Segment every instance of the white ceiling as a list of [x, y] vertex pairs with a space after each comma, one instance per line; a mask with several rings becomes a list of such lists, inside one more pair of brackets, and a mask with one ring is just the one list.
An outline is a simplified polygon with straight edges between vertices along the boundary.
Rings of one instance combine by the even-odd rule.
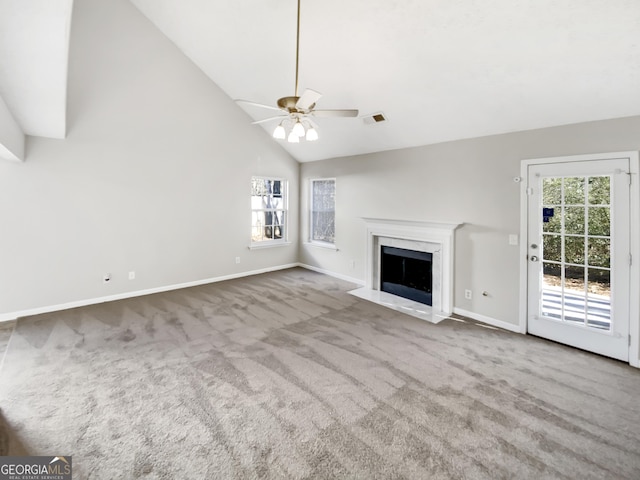
[[[297, 160], [307, 161], [571, 123], [640, 114], [640, 0], [301, 0], [300, 89], [311, 88], [324, 94], [316, 108], [358, 108], [363, 116], [381, 111], [389, 118], [387, 123], [367, 125], [360, 119], [318, 119], [320, 140], [314, 143], [282, 144]], [[130, 0], [232, 98], [248, 99], [273, 105], [280, 96], [294, 95], [296, 0]], [[254, 120], [271, 116], [274, 112], [243, 106]], [[276, 124], [265, 125], [270, 133]]]
[[[572, 123], [640, 114], [640, 0], [302, 0], [300, 59], [300, 89], [311, 88], [322, 93], [317, 109], [358, 108], [362, 116], [383, 111], [389, 121], [368, 126], [360, 119], [318, 118], [320, 141], [295, 145], [282, 142], [283, 147], [301, 162]], [[232, 98], [242, 98], [273, 105], [279, 97], [294, 95], [296, 0], [131, 0], [146, 16]], [[0, 0], [0, 94], [26, 134], [58, 138], [64, 135], [65, 121], [68, 28], [72, 0]], [[252, 107], [243, 107], [254, 120], [271, 116], [274, 112]], [[262, 127], [271, 132], [276, 124], [269, 124]]]

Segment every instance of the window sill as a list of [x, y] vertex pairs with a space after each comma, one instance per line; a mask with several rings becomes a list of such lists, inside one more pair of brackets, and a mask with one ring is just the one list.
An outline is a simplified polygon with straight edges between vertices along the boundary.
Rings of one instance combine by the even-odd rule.
[[268, 242], [254, 243], [250, 244], [248, 248], [251, 250], [257, 249], [272, 248], [277, 247], [288, 246], [292, 244], [292, 242], [287, 241], [283, 241], [281, 242]]
[[334, 244], [319, 242], [305, 242], [302, 244], [306, 245], [325, 249], [338, 251], [338, 247]]

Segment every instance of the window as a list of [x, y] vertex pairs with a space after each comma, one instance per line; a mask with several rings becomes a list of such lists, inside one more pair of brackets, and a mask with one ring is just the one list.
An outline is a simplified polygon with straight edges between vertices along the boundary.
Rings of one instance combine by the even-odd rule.
[[280, 179], [257, 177], [251, 177], [251, 198], [252, 220], [251, 241], [252, 245], [265, 244], [285, 243], [287, 238], [287, 181]]
[[311, 196], [310, 235], [310, 241], [335, 245], [335, 201], [336, 183], [335, 179], [315, 179], [311, 181]]

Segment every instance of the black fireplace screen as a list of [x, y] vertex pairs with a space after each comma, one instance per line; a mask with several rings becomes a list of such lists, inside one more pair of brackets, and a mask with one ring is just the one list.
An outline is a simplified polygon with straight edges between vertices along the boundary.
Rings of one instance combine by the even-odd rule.
[[432, 305], [432, 254], [430, 253], [385, 246], [381, 247], [381, 261], [380, 290], [427, 305]]

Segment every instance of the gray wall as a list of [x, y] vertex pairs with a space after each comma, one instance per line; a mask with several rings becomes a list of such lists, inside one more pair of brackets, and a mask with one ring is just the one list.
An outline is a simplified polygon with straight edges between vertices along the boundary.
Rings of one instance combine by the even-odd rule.
[[[14, 312], [279, 266], [297, 261], [298, 164], [259, 127], [250, 125], [250, 119], [126, 0], [77, 0], [74, 8], [71, 37], [68, 100], [68, 135], [64, 141], [28, 137], [25, 163], [0, 162], [0, 315]], [[290, 181], [292, 246], [248, 251], [250, 236], [250, 179], [252, 175], [275, 175]], [[102, 284], [102, 274], [110, 271], [114, 278], [110, 284]], [[127, 280], [127, 272], [135, 269], [137, 279]]]
[[[305, 244], [301, 246], [301, 263], [364, 281], [365, 227], [361, 217], [446, 222], [464, 222], [464, 226], [456, 231], [454, 306], [474, 314], [514, 325], [518, 324], [519, 292], [519, 247], [508, 245], [508, 234], [520, 234], [520, 185], [512, 180], [520, 174], [521, 159], [633, 150], [640, 150], [640, 116], [464, 140], [435, 145], [301, 164], [301, 212], [308, 211], [309, 179], [334, 176], [337, 180], [336, 233], [338, 252]], [[302, 215], [301, 241], [308, 241], [307, 213]], [[472, 289], [472, 301], [464, 298], [464, 289]]]

